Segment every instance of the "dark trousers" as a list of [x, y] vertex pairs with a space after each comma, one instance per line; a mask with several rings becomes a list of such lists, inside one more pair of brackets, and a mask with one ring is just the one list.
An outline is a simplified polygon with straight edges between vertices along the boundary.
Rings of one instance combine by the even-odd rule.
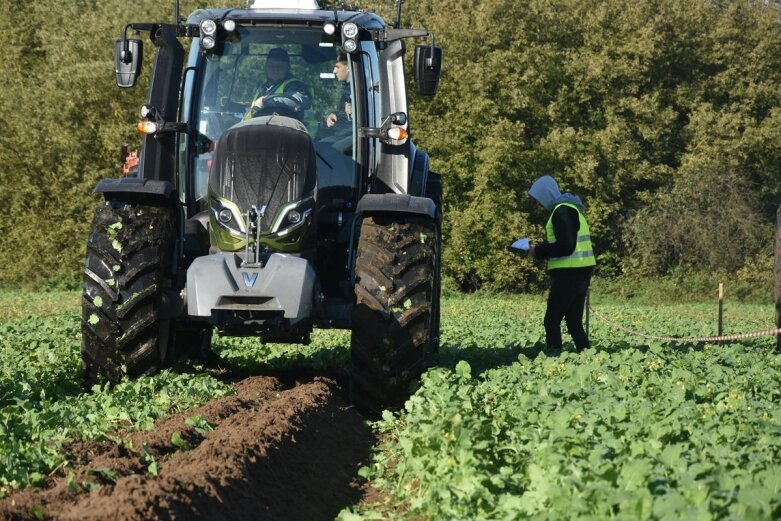
[[590, 281], [590, 276], [583, 278], [551, 278], [551, 285], [544, 322], [546, 334], [546, 345], [548, 349], [558, 350], [562, 349], [561, 322], [565, 318], [568, 331], [574, 341], [577, 350], [583, 350], [590, 346], [588, 337], [584, 329], [582, 320], [586, 297]]

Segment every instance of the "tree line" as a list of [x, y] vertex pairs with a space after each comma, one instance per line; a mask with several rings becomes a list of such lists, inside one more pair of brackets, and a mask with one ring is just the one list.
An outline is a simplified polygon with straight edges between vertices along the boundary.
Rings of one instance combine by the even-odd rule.
[[[416, 144], [430, 153], [434, 169], [442, 173], [445, 186], [444, 274], [462, 289], [526, 290], [545, 280], [541, 267], [504, 249], [511, 240], [525, 236], [541, 238], [546, 217], [529, 200], [526, 190], [539, 175], [552, 174], [564, 189], [584, 198], [602, 274], [664, 274], [677, 269], [740, 271], [767, 264], [772, 248], [775, 211], [781, 201], [781, 32], [776, 5], [760, 1], [680, 0], [627, 1], [623, 0], [426, 0], [404, 2], [403, 25], [431, 29], [445, 56], [439, 92], [434, 99], [411, 98], [410, 127]], [[97, 197], [89, 194], [100, 177], [117, 177], [119, 147], [124, 142], [139, 143], [133, 128], [146, 86], [127, 91], [116, 88], [112, 72], [113, 42], [128, 20], [171, 20], [174, 3], [145, 0], [117, 5], [107, 0], [75, 0], [52, 6], [18, 0], [0, 0], [9, 14], [0, 21], [0, 42], [7, 53], [0, 67], [6, 90], [0, 101], [0, 209], [0, 284], [79, 283], [82, 269], [87, 231]], [[394, 19], [393, 4], [364, 2], [363, 6]], [[205, 2], [182, 2], [183, 14]]]

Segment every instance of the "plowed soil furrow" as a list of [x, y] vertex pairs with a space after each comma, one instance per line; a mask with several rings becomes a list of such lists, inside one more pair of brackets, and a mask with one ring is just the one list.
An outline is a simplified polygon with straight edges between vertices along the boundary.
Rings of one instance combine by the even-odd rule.
[[[107, 442], [75, 444], [71, 449], [73, 478], [69, 482], [64, 475], [54, 479], [48, 488], [25, 490], [0, 501], [1, 519], [88, 519], [215, 519], [322, 520], [333, 519], [342, 508], [358, 503], [366, 493], [357, 480], [357, 469], [367, 462], [374, 437], [362, 416], [336, 395], [336, 384], [320, 377], [285, 389], [277, 379], [266, 377], [251, 377], [236, 384], [236, 394], [158, 422], [154, 431], [131, 434], [122, 445]], [[185, 418], [202, 415], [214, 429], [202, 434], [185, 423]], [[170, 442], [175, 432], [190, 446], [189, 450], [179, 450]], [[158, 475], [153, 475], [147, 470], [152, 457], [158, 463]], [[86, 482], [101, 484], [99, 489], [88, 492]]]

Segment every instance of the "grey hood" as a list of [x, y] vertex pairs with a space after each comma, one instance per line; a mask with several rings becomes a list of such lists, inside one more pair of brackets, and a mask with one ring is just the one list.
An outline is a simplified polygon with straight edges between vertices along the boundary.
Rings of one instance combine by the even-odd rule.
[[550, 211], [557, 205], [563, 203], [570, 203], [576, 205], [582, 212], [586, 210], [581, 199], [577, 196], [570, 193], [566, 193], [562, 194], [555, 180], [550, 176], [545, 175], [539, 178], [535, 181], [529, 190], [529, 195], [537, 201], [546, 209]]

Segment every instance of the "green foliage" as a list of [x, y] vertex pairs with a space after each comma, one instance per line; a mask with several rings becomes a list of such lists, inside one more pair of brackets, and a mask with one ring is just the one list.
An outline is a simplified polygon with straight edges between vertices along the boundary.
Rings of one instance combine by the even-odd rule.
[[[377, 425], [384, 441], [360, 475], [388, 494], [386, 503], [341, 512], [339, 519], [695, 519], [773, 519], [781, 513], [781, 486], [777, 455], [781, 442], [781, 415], [778, 411], [781, 359], [773, 352], [775, 338], [764, 337], [726, 345], [682, 346], [648, 343], [591, 317], [592, 349], [580, 354], [545, 351], [543, 337], [544, 300], [535, 296], [473, 296], [444, 298], [439, 365], [425, 374], [421, 387], [398, 416], [387, 412]], [[18, 487], [41, 484], [54, 469], [63, 468], [69, 488], [90, 490], [101, 486], [91, 481], [76, 481], [62, 446], [79, 438], [116, 439], [126, 429], [150, 429], [157, 418], [185, 410], [231, 391], [229, 387], [197, 366], [83, 393], [81, 389], [78, 317], [70, 293], [51, 298], [51, 314], [0, 322], [0, 496]], [[219, 368], [237, 371], [283, 371], [295, 365], [319, 371], [338, 370], [347, 364], [348, 338], [344, 331], [316, 331], [310, 346], [263, 345], [252, 339], [216, 338]], [[713, 304], [643, 305], [597, 299], [594, 306], [608, 320], [645, 333], [670, 336], [713, 335], [717, 326]], [[728, 304], [724, 312], [728, 333], [767, 329], [773, 321], [772, 305]], [[201, 415], [187, 417], [184, 424], [205, 437], [213, 427]], [[159, 475], [160, 463], [144, 446], [138, 448], [148, 474]], [[0, 294], [0, 314], [21, 299], [21, 294]], [[182, 432], [173, 432], [170, 443], [181, 451], [190, 448]], [[95, 478], [116, 480], [113, 468], [95, 468]], [[34, 303], [40, 295], [25, 294]]]
[[[781, 32], [775, 6], [759, 2], [737, 3], [671, 0], [629, 3], [615, 0], [592, 2], [527, 0], [522, 2], [433, 0], [404, 6], [411, 24], [432, 29], [445, 54], [440, 92], [432, 101], [414, 100], [413, 122], [416, 142], [431, 153], [434, 168], [443, 173], [445, 192], [445, 269], [462, 288], [523, 289], [541, 279], [539, 272], [528, 262], [509, 262], [502, 246], [521, 236], [543, 237], [542, 219], [531, 216], [526, 191], [537, 176], [548, 173], [558, 179], [562, 187], [584, 198], [598, 256], [606, 253], [612, 270], [621, 264], [614, 259], [626, 257], [627, 216], [655, 201], [649, 194], [664, 197], [684, 174], [714, 177], [720, 172], [739, 172], [756, 191], [760, 203], [751, 216], [763, 224], [771, 220], [781, 194], [781, 185], [776, 166], [781, 158], [779, 133]], [[719, 196], [730, 197], [741, 189], [736, 183]], [[707, 221], [690, 222], [691, 229], [705, 228]], [[692, 262], [711, 269], [710, 258]], [[713, 236], [715, 243], [729, 238]]]
[[632, 253], [625, 263], [635, 271], [650, 274], [666, 273], [675, 268], [683, 266], [703, 270], [721, 270], [734, 273], [744, 266], [747, 259], [767, 249], [767, 239], [775, 233], [763, 217], [757, 190], [749, 182], [747, 176], [732, 172], [704, 167], [693, 170], [688, 166], [683, 166], [670, 191], [659, 191], [628, 221], [627, 230]]
[[229, 370], [242, 373], [274, 370], [309, 369], [318, 371], [335, 370], [344, 367], [349, 359], [350, 332], [342, 330], [316, 330], [313, 334], [309, 345], [299, 344], [265, 344], [255, 337], [216, 337], [214, 349]]
[[[781, 196], [781, 182], [776, 167], [781, 161], [781, 32], [774, 3], [665, 0], [646, 2], [560, 0], [484, 1], [429, 0], [404, 4], [403, 25], [430, 28], [446, 54], [439, 94], [431, 101], [412, 96], [411, 121], [414, 141], [431, 154], [433, 167], [445, 175], [444, 270], [460, 289], [518, 290], [538, 286], [545, 278], [541, 267], [509, 255], [504, 246], [519, 236], [543, 237], [544, 216], [534, 215], [525, 190], [541, 173], [555, 176], [563, 188], [584, 197], [599, 259], [607, 274], [621, 271], [630, 244], [640, 245], [635, 232], [644, 209], [693, 190], [690, 180], [730, 172], [740, 176], [757, 192], [751, 222], [758, 224], [752, 240], [765, 231]], [[5, 218], [0, 220], [0, 284], [22, 284], [67, 289], [79, 286], [88, 225], [96, 199], [89, 193], [100, 178], [119, 176], [118, 152], [122, 143], [141, 145], [134, 133], [135, 109], [144, 102], [153, 49], [147, 45], [146, 68], [137, 89], [122, 90], [113, 85], [113, 42], [128, 21], [170, 21], [173, 5], [149, 0], [123, 4], [119, 14], [113, 1], [87, 0], [63, 3], [53, 12], [48, 4], [1, 0], [8, 14], [0, 23], [0, 43], [6, 51], [0, 69], [6, 88], [0, 107], [5, 139], [0, 150], [0, 204]], [[680, 262], [712, 269], [713, 256], [692, 252], [658, 260], [636, 255], [629, 260], [657, 271]], [[391, 21], [397, 15], [391, 2], [359, 2]], [[730, 271], [740, 268], [738, 259], [754, 256], [753, 251], [730, 257]], [[182, 1], [183, 15], [207, 2]], [[690, 226], [696, 230], [709, 224], [698, 220]], [[44, 259], [58, 259], [42, 270]], [[341, 6], [340, 2], [324, 2], [325, 7]], [[739, 192], [733, 184], [725, 197]]]
[[773, 301], [773, 259], [764, 254], [746, 261], [746, 266], [736, 273], [730, 273], [715, 271], [696, 271], [684, 268], [675, 268], [669, 275], [648, 277], [623, 275], [615, 278], [596, 277], [592, 279], [591, 294], [601, 299], [635, 305], [669, 305], [673, 302], [677, 303], [716, 302], [719, 282], [724, 284], [726, 302], [738, 302], [758, 304], [766, 304]]
[[[5, 89], [0, 101], [0, 122], [3, 126], [4, 139], [0, 151], [0, 202], [4, 218], [0, 220], [0, 284], [40, 285], [56, 279], [59, 288], [77, 286], [83, 270], [87, 232], [96, 200], [90, 193], [100, 178], [121, 176], [119, 153], [122, 142], [138, 149], [140, 141], [134, 127], [139, 107], [145, 99], [152, 59], [148, 59], [139, 86], [132, 90], [117, 89], [113, 72], [114, 41], [129, 21], [170, 21], [173, 15], [173, 3], [148, 0], [122, 4], [119, 16], [116, 2], [101, 0], [83, 0], [62, 3], [54, 9], [47, 3], [2, 0], [4, 16], [0, 23], [0, 42], [6, 51], [0, 67]], [[186, 1], [181, 3], [184, 14], [203, 2]]]
[[[536, 332], [541, 330], [542, 304], [539, 299], [503, 298], [449, 300], [443, 308], [442, 366], [426, 373], [421, 387], [398, 416], [387, 413], [377, 426], [386, 441], [362, 474], [394, 498], [385, 504], [367, 506], [367, 519], [378, 511], [401, 519], [772, 519], [781, 514], [781, 484], [776, 452], [781, 440], [781, 418], [777, 406], [781, 360], [773, 351], [773, 337], [728, 346], [678, 347], [645, 342], [592, 322], [592, 348], [581, 354], [543, 352]], [[703, 321], [708, 308], [696, 305], [630, 308], [624, 305], [598, 305], [600, 312], [613, 321], [659, 335], [711, 334], [714, 326]], [[751, 331], [772, 321], [772, 307], [740, 306], [730, 315], [738, 331]]]

